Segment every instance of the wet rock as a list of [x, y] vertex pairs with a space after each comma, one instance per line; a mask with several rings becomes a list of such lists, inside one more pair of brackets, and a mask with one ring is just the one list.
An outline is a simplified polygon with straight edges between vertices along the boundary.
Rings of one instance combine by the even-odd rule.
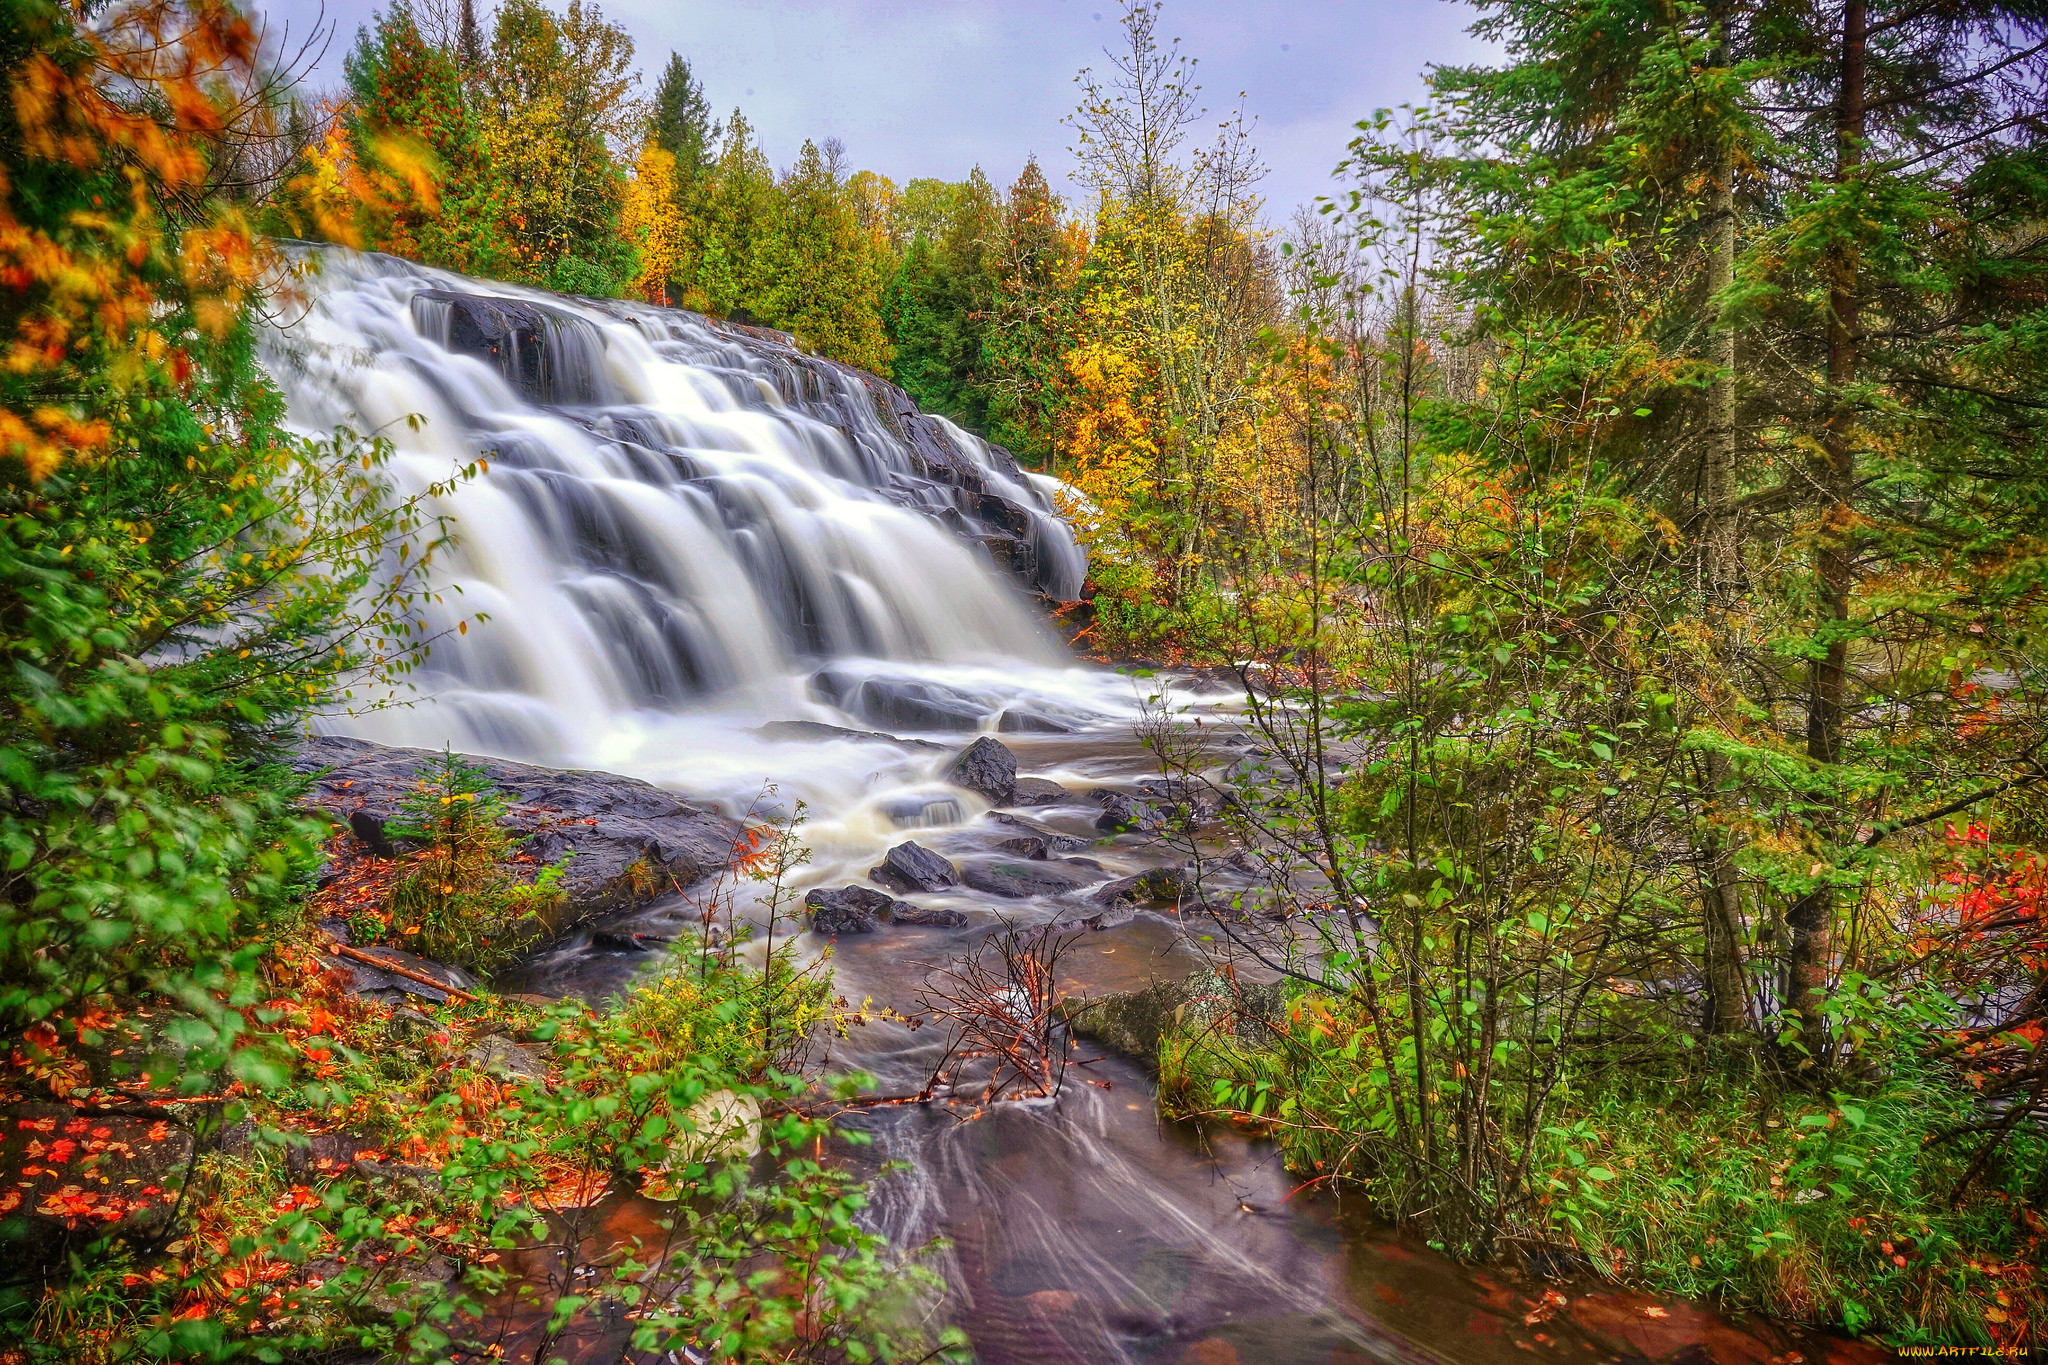
[[[322, 956], [321, 961], [330, 968], [347, 974], [353, 993], [388, 1004], [398, 1004], [412, 996], [439, 1005], [450, 998], [446, 992], [397, 973], [382, 971], [371, 965], [349, 958]], [[370, 956], [459, 990], [470, 991], [477, 985], [475, 978], [463, 970], [385, 945], [375, 945], [359, 950]]]
[[[695, 883], [730, 863], [740, 826], [715, 812], [693, 805], [650, 783], [603, 772], [563, 770], [468, 756], [508, 798], [508, 828], [527, 835], [521, 849], [548, 864], [569, 858], [560, 882], [565, 901], [548, 923], [536, 926], [536, 937]], [[302, 740], [290, 762], [297, 771], [317, 774], [308, 802], [347, 822], [366, 845], [391, 847], [384, 832], [421, 770], [439, 764], [442, 755], [427, 750], [385, 747], [354, 739], [325, 736]]]
[[1018, 777], [1014, 782], [1009, 804], [1014, 806], [1029, 807], [1060, 804], [1071, 800], [1071, 793], [1057, 782], [1035, 777]]
[[981, 795], [997, 806], [1010, 804], [1017, 778], [1017, 766], [1014, 754], [998, 740], [984, 736], [971, 743], [949, 766], [945, 775], [948, 781]]
[[1046, 840], [1036, 835], [1020, 835], [1015, 837], [998, 841], [994, 846], [998, 851], [1030, 860], [1042, 860], [1050, 857]]
[[1101, 808], [1096, 827], [1105, 832], [1138, 832], [1153, 835], [1164, 835], [1174, 826], [1172, 820], [1149, 801], [1113, 789], [1097, 788], [1087, 793], [1087, 799]]
[[595, 326], [583, 318], [522, 300], [444, 290], [424, 290], [414, 296], [411, 308], [420, 330], [453, 351], [483, 360], [530, 400], [543, 403], [588, 403], [598, 399], [598, 371], [604, 344]]
[[806, 720], [784, 720], [767, 723], [756, 728], [754, 732], [766, 738], [783, 741], [816, 741], [855, 740], [867, 742], [880, 742], [913, 749], [940, 750], [946, 746], [933, 741], [901, 737], [881, 732], [859, 730]]
[[1181, 979], [1157, 981], [1143, 989], [1069, 1002], [1062, 1007], [1075, 1034], [1149, 1067], [1156, 1067], [1161, 1036], [1176, 1029], [1212, 1029], [1251, 1047], [1269, 1045], [1276, 1037], [1268, 1022], [1280, 1018], [1282, 1007], [1281, 983], [1253, 983], [1200, 969]]
[[1011, 708], [1004, 711], [997, 721], [997, 730], [1004, 733], [1043, 733], [1066, 734], [1074, 733], [1077, 727], [1063, 720], [1040, 712], [1019, 708]]
[[969, 923], [969, 917], [961, 911], [944, 907], [927, 907], [899, 900], [892, 907], [890, 914], [891, 923], [900, 926], [947, 928], [963, 927]]
[[1212, 821], [1221, 813], [1228, 797], [1204, 781], [1179, 775], [1167, 776], [1162, 775], [1139, 779], [1137, 786], [1147, 799], [1164, 812], [1171, 812], [1178, 820]]
[[969, 860], [961, 869], [962, 880], [970, 888], [1007, 899], [1019, 899], [1067, 894], [1103, 880], [1105, 874], [1100, 868], [1069, 860], [1046, 861], [1001, 859]]
[[891, 849], [880, 865], [870, 870], [871, 879], [900, 893], [939, 891], [958, 884], [960, 875], [950, 861], [912, 841], [907, 841]]
[[1091, 898], [1095, 904], [1107, 907], [1122, 904], [1137, 906], [1178, 904], [1188, 893], [1183, 868], [1176, 866], [1150, 869], [1113, 881], [1097, 890]]
[[840, 670], [826, 669], [813, 676], [809, 685], [814, 694], [849, 714], [875, 724], [925, 731], [971, 731], [980, 729], [989, 708], [978, 696], [944, 685], [907, 679], [859, 678]]
[[505, 1081], [545, 1083], [548, 1077], [547, 1066], [531, 1050], [499, 1034], [488, 1034], [466, 1052], [465, 1059], [475, 1068]]
[[851, 885], [837, 890], [815, 889], [808, 893], [804, 902], [813, 932], [823, 935], [858, 934], [874, 932], [879, 920], [897, 904], [890, 896], [869, 888]]
[[395, 849], [385, 833], [386, 816], [359, 808], [348, 813], [347, 819], [350, 830], [372, 855], [387, 858], [394, 855]]
[[1001, 811], [991, 812], [988, 818], [995, 823], [1042, 840], [1051, 853], [1074, 853], [1089, 847], [1090, 840], [1065, 833], [1023, 816]]
[[672, 944], [673, 940], [665, 937], [632, 931], [601, 930], [590, 933], [590, 947], [600, 951], [638, 953], [658, 952]]
[[179, 1190], [197, 1149], [192, 1131], [167, 1120], [131, 1115], [83, 1114], [67, 1105], [23, 1103], [0, 1107], [0, 1170], [8, 1173], [0, 1191], [0, 1246], [12, 1271], [39, 1270], [60, 1262], [69, 1249], [108, 1235], [147, 1245], [169, 1235]]

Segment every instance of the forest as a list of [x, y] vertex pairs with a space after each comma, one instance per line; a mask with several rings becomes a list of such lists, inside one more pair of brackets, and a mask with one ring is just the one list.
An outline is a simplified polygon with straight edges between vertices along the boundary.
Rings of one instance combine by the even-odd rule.
[[[389, 0], [314, 90], [238, 0], [5, 0], [0, 42], [0, 1239], [27, 1239], [0, 1289], [0, 1363], [377, 1359], [1026, 1359], [948, 1320], [943, 1246], [895, 1246], [868, 1221], [886, 1177], [829, 1158], [877, 1096], [873, 1077], [821, 1073], [819, 1043], [903, 1020], [779, 932], [799, 911], [802, 804], [719, 834], [726, 918], [616, 1009], [426, 982], [440, 1010], [366, 1006], [322, 974], [336, 832], [308, 803], [307, 729], [488, 629], [487, 612], [455, 622], [434, 565], [461, 530], [445, 510], [513, 455], [467, 451], [426, 486], [393, 483], [404, 433], [336, 426], [307, 437], [264, 366], [322, 251], [362, 252], [610, 305], [702, 314], [723, 328], [887, 382], [1048, 482], [1088, 556], [1080, 598], [1042, 608], [1073, 651], [1142, 681], [1226, 676], [1241, 702], [1230, 750], [1164, 685], [1148, 696], [1137, 735], [1174, 862], [1177, 915], [1206, 918], [1228, 1025], [1175, 1011], [1147, 1060], [1161, 1122], [1221, 1127], [1272, 1145], [1291, 1197], [1340, 1199], [1452, 1262], [1599, 1282], [1889, 1350], [1961, 1346], [2011, 1359], [2048, 1334], [2048, 10], [2038, 0], [1471, 0], [1472, 27], [1498, 58], [1433, 69], [1426, 101], [1362, 111], [1312, 205], [1263, 198], [1255, 110], [1211, 108], [1168, 5], [1128, 0], [1064, 127], [1076, 168], [1063, 194], [1036, 161], [952, 182], [859, 169], [829, 136], [773, 164], [743, 109], [713, 109], [700, 77], [717, 52], [661, 58], [587, 0]], [[520, 847], [506, 784], [451, 754], [407, 795], [393, 838], [410, 838], [347, 923], [431, 959], [499, 968], [566, 894]], [[582, 1268], [562, 1214], [625, 1187], [673, 1202], [659, 1250]], [[122, 1150], [161, 1207], [90, 1182], [31, 1186], [76, 1148], [161, 1144], [155, 1164]], [[314, 1179], [322, 1137], [356, 1124], [387, 1134], [394, 1180]], [[1056, 1097], [1050, 994], [1030, 1040], [1010, 1020], [994, 1049]], [[1052, 981], [1051, 929], [1021, 948], [1004, 919], [1006, 987]], [[516, 1078], [475, 1060], [493, 1037], [545, 1057]], [[765, 952], [736, 928], [736, 899], [765, 907]], [[1559, 1330], [1541, 1287], [1515, 1331]], [[1239, 978], [1273, 982], [1268, 1005], [1231, 995]], [[564, 1269], [537, 1273], [532, 1247], [561, 1243]]]

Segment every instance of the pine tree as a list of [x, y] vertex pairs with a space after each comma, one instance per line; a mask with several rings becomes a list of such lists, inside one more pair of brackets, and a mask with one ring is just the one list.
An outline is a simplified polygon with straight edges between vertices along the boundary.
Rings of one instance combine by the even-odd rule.
[[697, 81], [686, 58], [672, 52], [657, 89], [649, 119], [649, 133], [653, 141], [675, 159], [678, 194], [687, 197], [707, 168], [722, 129], [713, 121], [701, 83]]

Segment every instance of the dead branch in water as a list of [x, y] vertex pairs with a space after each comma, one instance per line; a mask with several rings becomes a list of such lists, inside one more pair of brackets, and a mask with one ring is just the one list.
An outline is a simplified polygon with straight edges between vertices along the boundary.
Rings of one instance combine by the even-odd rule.
[[1068, 1063], [1069, 1038], [1058, 1016], [1057, 962], [1081, 934], [1061, 934], [1049, 927], [1021, 934], [1006, 923], [1004, 934], [969, 957], [958, 959], [927, 979], [919, 1000], [927, 1017], [951, 1024], [950, 1041], [917, 1100], [930, 1101], [942, 1089], [957, 1090], [968, 1067], [985, 1062], [994, 1065], [978, 1097], [981, 1102], [1009, 1099], [1050, 1098], [1060, 1093]]

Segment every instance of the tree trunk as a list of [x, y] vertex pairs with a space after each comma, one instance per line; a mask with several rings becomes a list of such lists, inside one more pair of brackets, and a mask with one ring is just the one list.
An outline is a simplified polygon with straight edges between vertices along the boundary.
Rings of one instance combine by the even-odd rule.
[[[1741, 958], [1739, 877], [1733, 863], [1734, 841], [1721, 819], [1722, 792], [1730, 785], [1730, 765], [1722, 755], [1708, 754], [1705, 771], [1711, 791], [1702, 896], [1706, 980], [1710, 996], [1707, 1025], [1712, 1034], [1737, 1034], [1748, 1026], [1747, 995]], [[1700, 495], [1705, 537], [1705, 573], [1710, 612], [1725, 643], [1728, 614], [1739, 592], [1740, 548], [1736, 519], [1730, 512], [1738, 454], [1735, 328], [1717, 318], [1713, 331], [1713, 354], [1718, 373], [1710, 396], [1713, 424]], [[1710, 296], [1718, 297], [1733, 284], [1736, 234], [1732, 188], [1735, 171], [1732, 150], [1723, 148], [1710, 201], [1713, 228], [1708, 281]], [[1725, 28], [1716, 58], [1723, 68], [1730, 63]]]
[[[1821, 651], [1810, 666], [1807, 747], [1808, 757], [1823, 768], [1841, 762], [1847, 697], [1847, 627], [1853, 580], [1854, 415], [1850, 390], [1857, 375], [1859, 312], [1857, 264], [1853, 245], [1838, 240], [1828, 259], [1827, 417], [1813, 474], [1828, 509], [1815, 554]], [[1798, 1014], [1796, 1027], [1812, 1064], [1825, 1065], [1828, 1047], [1819, 1022], [1833, 955], [1836, 897], [1832, 883], [1825, 880], [1797, 900], [1789, 913], [1788, 1006]], [[1837, 127], [1836, 187], [1849, 186], [1861, 175], [1865, 129], [1866, 0], [1847, 0], [1844, 12]], [[1818, 860], [1827, 863], [1842, 832], [1841, 812], [1832, 810], [1814, 822]], [[1834, 801], [1833, 793], [1821, 791], [1818, 800]]]

